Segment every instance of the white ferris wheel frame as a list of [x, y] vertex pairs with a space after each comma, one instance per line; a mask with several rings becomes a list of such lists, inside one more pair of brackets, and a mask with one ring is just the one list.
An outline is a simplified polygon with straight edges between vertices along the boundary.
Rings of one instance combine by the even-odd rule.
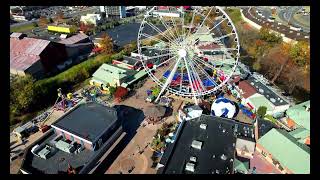
[[[152, 69], [147, 68], [146, 64], [143, 62], [142, 45], [142, 41], [141, 37], [143, 33], [142, 32], [146, 23], [149, 23], [145, 20], [150, 16], [152, 16], [152, 12], [155, 10], [156, 6], [155, 6], [147, 12], [140, 26], [138, 34], [137, 42], [139, 57], [145, 70], [154, 82], [155, 82], [160, 86], [161, 90], [156, 100], [157, 101], [161, 95], [166, 90], [176, 95], [186, 97], [193, 97], [197, 105], [197, 98], [214, 93], [215, 92], [226, 84], [234, 73], [238, 65], [240, 54], [240, 46], [238, 34], [236, 29], [231, 19], [227, 14], [221, 7], [217, 6], [212, 7], [208, 14], [209, 14], [213, 7], [217, 10], [223, 14], [224, 19], [213, 27], [210, 31], [211, 31], [223, 21], [227, 19], [233, 29], [231, 34], [235, 35], [237, 45], [236, 48], [237, 52], [234, 58], [235, 62], [234, 62], [232, 70], [220, 84], [209, 90], [203, 91], [199, 93], [194, 90], [191, 78], [188, 71], [188, 79], [189, 79], [192, 91], [190, 92], [184, 92], [171, 88], [169, 84], [171, 83], [173, 75], [174, 75], [180, 60], [185, 60], [186, 65], [187, 64], [185, 56], [183, 59], [181, 58], [183, 57], [177, 58], [175, 65], [168, 78], [166, 82], [167, 83], [163, 83], [152, 73]], [[194, 15], [197, 13], [201, 15], [195, 7], [193, 11], [192, 25], [193, 23]], [[198, 27], [196, 33], [198, 30], [206, 20], [207, 16]], [[170, 57], [167, 61], [168, 61], [174, 57]], [[189, 71], [187, 65], [186, 69]], [[158, 30], [159, 34], [164, 35], [159, 32]]]

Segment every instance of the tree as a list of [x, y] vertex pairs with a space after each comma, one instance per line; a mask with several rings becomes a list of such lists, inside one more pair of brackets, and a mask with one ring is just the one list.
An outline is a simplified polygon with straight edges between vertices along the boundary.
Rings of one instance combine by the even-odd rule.
[[24, 112], [28, 111], [32, 104], [35, 96], [34, 85], [34, 80], [31, 75], [27, 75], [24, 77], [18, 77], [10, 83], [10, 107], [11, 111], [10, 113], [17, 115]]
[[80, 31], [82, 31], [87, 34], [87, 33], [92, 32], [94, 28], [94, 24], [89, 24], [91, 23], [86, 24], [82, 22], [80, 24], [79, 30], [80, 28]]
[[253, 64], [253, 68], [255, 71], [259, 71], [261, 68], [261, 66], [259, 62], [257, 61]]
[[121, 102], [119, 101], [123, 100], [124, 97], [128, 94], [128, 90], [126, 88], [119, 86], [116, 88], [115, 94], [114, 92], [114, 98], [117, 100], [115, 101]]
[[257, 111], [257, 113], [259, 117], [260, 118], [264, 118], [264, 116], [265, 116], [267, 111], [267, 107], [263, 106], [260, 106]]
[[109, 85], [108, 87], [110, 95], [113, 95], [115, 93], [116, 89], [115, 87]]
[[47, 23], [49, 22], [47, 18], [43, 16], [42, 15], [39, 19], [39, 23], [38, 23], [40, 27], [44, 27], [49, 24]]
[[108, 35], [104, 33], [101, 38], [103, 38], [100, 41], [102, 52], [106, 54], [112, 54], [113, 52], [113, 43], [112, 38]]
[[282, 42], [282, 38], [281, 36], [276, 34], [272, 32], [270, 32], [270, 29], [266, 27], [262, 27], [259, 31], [259, 33], [260, 39], [266, 41], [270, 43], [276, 43], [274, 44], [280, 43]]
[[274, 70], [272, 80], [271, 78], [271, 83], [274, 83], [278, 78], [281, 74], [284, 68], [287, 64], [290, 58], [289, 59], [288, 52], [289, 47], [290, 49], [290, 44], [283, 43], [283, 44], [277, 46], [271, 49], [264, 59], [264, 64], [268, 64], [273, 67], [270, 68], [273, 70]]
[[126, 55], [128, 55], [133, 51], [137, 49], [137, 42], [133, 42], [129, 44], [126, 44], [124, 47], [124, 51]]
[[292, 46], [289, 53], [291, 58], [292, 58], [293, 62], [300, 67], [304, 67], [306, 71], [309, 67], [310, 63], [310, 46], [308, 42], [304, 41], [299, 41], [299, 42]]

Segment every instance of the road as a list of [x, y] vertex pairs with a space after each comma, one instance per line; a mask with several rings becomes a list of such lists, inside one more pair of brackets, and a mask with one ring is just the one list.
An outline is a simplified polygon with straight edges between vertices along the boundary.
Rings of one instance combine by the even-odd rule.
[[294, 25], [292, 26], [301, 27], [304, 31], [309, 32], [310, 32], [310, 27], [306, 26], [305, 24], [301, 23], [294, 18], [294, 14], [299, 11], [299, 10], [303, 8], [303, 6], [295, 6], [291, 7], [288, 7], [284, 9], [278, 9], [278, 11], [277, 13], [280, 19], [286, 22], [288, 22], [291, 17], [290, 23]]
[[[305, 25], [306, 24], [301, 23], [294, 18], [294, 14], [304, 7], [302, 6], [286, 6], [288, 7], [277, 8], [277, 15], [282, 23], [286, 25], [288, 24], [289, 19], [291, 19], [291, 24], [296, 27], [300, 27], [306, 32], [310, 32], [310, 27]], [[257, 6], [256, 9], [262, 12], [263, 16], [266, 18], [267, 18], [272, 15], [272, 12], [270, 8], [271, 7]], [[306, 20], [308, 20], [307, 18]]]
[[[82, 11], [78, 11], [74, 13], [67, 15], [66, 16], [70, 18], [78, 15], [85, 14], [91, 11], [96, 10], [97, 10], [97, 7], [91, 7]], [[30, 24], [34, 22], [38, 22], [39, 21], [37, 18], [36, 20], [32, 20], [24, 22], [17, 23], [10, 25], [11, 29], [13, 27], [24, 25]], [[54, 16], [50, 17], [53, 18], [53, 17]]]

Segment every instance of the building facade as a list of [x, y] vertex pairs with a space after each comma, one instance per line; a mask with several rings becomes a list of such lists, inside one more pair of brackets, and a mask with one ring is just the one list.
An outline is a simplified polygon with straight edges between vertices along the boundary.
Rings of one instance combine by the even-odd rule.
[[100, 11], [101, 13], [105, 13], [106, 14], [106, 18], [115, 19], [121, 19], [126, 17], [126, 7], [124, 6], [100, 6]]

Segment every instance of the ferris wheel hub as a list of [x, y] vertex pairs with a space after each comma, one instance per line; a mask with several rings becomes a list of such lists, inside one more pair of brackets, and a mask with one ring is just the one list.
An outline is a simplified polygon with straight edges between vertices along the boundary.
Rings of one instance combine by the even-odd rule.
[[187, 53], [185, 49], [181, 49], [178, 51], [178, 55], [181, 57], [179, 58], [183, 58], [186, 57]]

